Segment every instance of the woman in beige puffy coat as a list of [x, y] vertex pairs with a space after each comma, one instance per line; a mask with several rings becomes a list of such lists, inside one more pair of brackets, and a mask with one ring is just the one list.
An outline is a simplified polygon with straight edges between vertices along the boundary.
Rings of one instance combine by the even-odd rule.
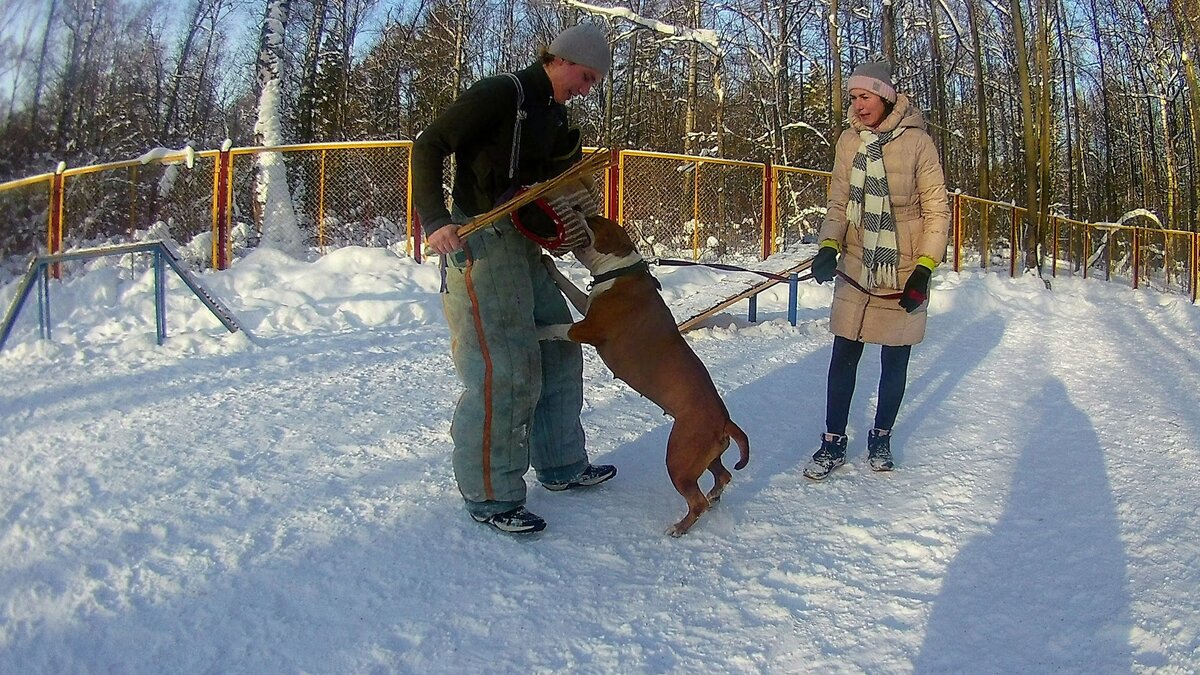
[[838, 139], [825, 220], [820, 232], [821, 247], [811, 269], [820, 284], [837, 277], [829, 327], [835, 336], [828, 376], [826, 428], [820, 447], [803, 472], [806, 477], [819, 481], [845, 462], [847, 444], [846, 427], [859, 362], [865, 343], [881, 344], [881, 373], [874, 427], [867, 435], [868, 463], [874, 471], [890, 471], [893, 467], [890, 443], [892, 429], [904, 394], [911, 346], [920, 342], [925, 334], [930, 275], [946, 250], [950, 214], [941, 164], [921, 113], [904, 94], [898, 95], [891, 80], [891, 65], [885, 62], [868, 62], [857, 67], [846, 85], [852, 100], [849, 115], [850, 127]]

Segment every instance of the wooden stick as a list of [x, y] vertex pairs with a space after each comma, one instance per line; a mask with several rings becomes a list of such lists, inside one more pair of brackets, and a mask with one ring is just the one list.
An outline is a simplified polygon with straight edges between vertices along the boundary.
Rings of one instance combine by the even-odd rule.
[[604, 148], [593, 153], [552, 179], [532, 185], [516, 196], [486, 212], [477, 216], [458, 228], [457, 236], [461, 239], [489, 225], [512, 212], [534, 201], [569, 180], [605, 169], [611, 164], [609, 152]]

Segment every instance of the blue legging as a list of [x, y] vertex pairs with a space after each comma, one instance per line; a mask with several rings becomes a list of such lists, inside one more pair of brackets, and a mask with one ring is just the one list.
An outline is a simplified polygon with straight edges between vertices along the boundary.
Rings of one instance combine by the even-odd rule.
[[[845, 436], [849, 410], [855, 387], [858, 364], [865, 344], [835, 335], [827, 382], [826, 432]], [[877, 407], [874, 427], [880, 429], [892, 429], [904, 396], [911, 345], [893, 346], [884, 345], [881, 349], [881, 372]]]

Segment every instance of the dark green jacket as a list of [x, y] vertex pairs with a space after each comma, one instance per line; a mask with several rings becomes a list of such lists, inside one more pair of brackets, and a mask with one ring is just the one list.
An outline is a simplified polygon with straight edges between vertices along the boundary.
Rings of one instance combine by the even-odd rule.
[[453, 221], [443, 198], [442, 183], [445, 160], [451, 154], [456, 155], [456, 169], [452, 191], [453, 203], [468, 216], [478, 215], [492, 208], [515, 184], [527, 185], [552, 178], [581, 158], [578, 133], [570, 133], [565, 106], [554, 102], [551, 83], [542, 65], [536, 64], [515, 73], [523, 85], [525, 118], [522, 123], [517, 176], [510, 180], [509, 171], [518, 94], [515, 84], [505, 75], [492, 76], [476, 82], [419, 134], [413, 145], [413, 198], [425, 232], [429, 234]]

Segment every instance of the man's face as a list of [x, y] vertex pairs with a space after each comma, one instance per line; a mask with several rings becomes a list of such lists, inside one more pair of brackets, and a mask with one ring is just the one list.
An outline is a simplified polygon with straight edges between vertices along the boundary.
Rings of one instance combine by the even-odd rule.
[[562, 104], [577, 96], [586, 96], [594, 85], [602, 78], [594, 69], [559, 58], [553, 62], [553, 67], [547, 70], [552, 83], [554, 100]]

